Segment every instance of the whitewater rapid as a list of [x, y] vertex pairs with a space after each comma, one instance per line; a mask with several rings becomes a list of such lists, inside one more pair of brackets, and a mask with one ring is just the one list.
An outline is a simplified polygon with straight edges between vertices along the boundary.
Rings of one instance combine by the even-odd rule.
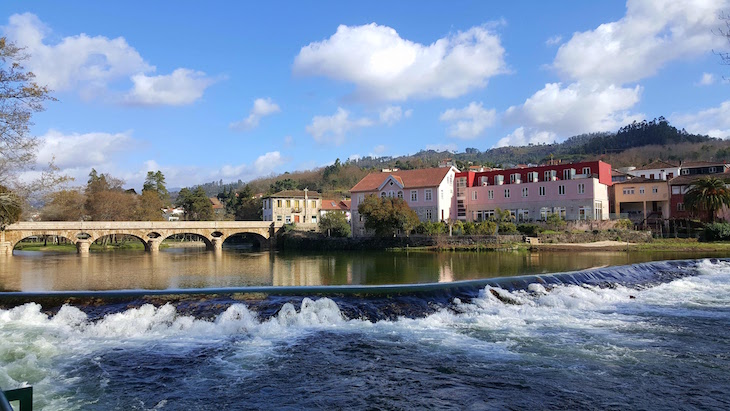
[[[30, 303], [0, 311], [0, 386], [4, 389], [33, 385], [37, 410], [96, 409], [180, 409], [187, 388], [206, 387], [214, 392], [235, 388], [243, 392], [202, 398], [203, 409], [255, 397], [245, 389], [261, 384], [268, 398], [294, 381], [312, 381], [312, 388], [338, 384], [322, 374], [334, 371], [345, 373], [341, 383], [359, 384], [395, 397], [379, 404], [385, 408], [404, 406], [400, 399], [431, 385], [451, 384], [446, 392], [434, 391], [432, 405], [515, 405], [497, 393], [492, 400], [466, 398], [462, 401], [451, 396], [492, 393], [492, 387], [481, 387], [478, 376], [498, 370], [520, 370], [499, 383], [514, 395], [550, 385], [559, 395], [541, 400], [549, 409], [563, 405], [609, 407], [638, 405], [603, 391], [598, 381], [580, 386], [580, 380], [605, 379], [606, 384], [632, 384], [647, 395], [626, 398], [657, 405], [678, 400], [654, 398], [670, 391], [687, 392], [702, 380], [688, 380], [681, 367], [697, 367], [691, 374], [723, 383], [730, 382], [726, 366], [730, 366], [726, 325], [730, 325], [730, 261], [704, 260], [681, 267], [682, 273], [663, 283], [649, 273], [644, 283], [595, 282], [570, 284], [551, 281], [532, 281], [524, 287], [509, 289], [487, 285], [472, 299], [455, 298], [422, 317], [375, 320], [367, 318], [347, 318], [334, 298], [302, 297], [300, 304], [284, 303], [274, 315], [266, 317], [244, 303], [233, 303], [214, 318], [198, 318], [178, 311], [174, 305], [143, 305], [93, 319], [80, 308], [65, 304], [51, 316], [38, 304]], [[356, 409], [376, 399], [356, 394], [344, 397], [342, 404], [322, 393], [312, 399], [305, 394], [295, 405], [275, 398], [260, 406], [345, 407], [351, 399]], [[641, 379], [631, 370], [641, 370], [651, 382], [668, 384], [666, 391], [632, 383]], [[727, 394], [710, 391], [703, 404], [730, 405]], [[405, 392], [395, 395], [387, 385], [388, 378], [406, 378]], [[126, 386], [140, 391], [119, 397], [119, 387]], [[308, 380], [300, 375], [310, 367], [317, 370]], [[545, 375], [554, 375], [557, 381], [545, 382]], [[259, 380], [266, 379], [276, 382], [270, 387]], [[614, 388], [618, 392], [631, 390], [631, 386]], [[531, 405], [520, 398], [516, 407]], [[182, 380], [165, 380], [172, 374]]]

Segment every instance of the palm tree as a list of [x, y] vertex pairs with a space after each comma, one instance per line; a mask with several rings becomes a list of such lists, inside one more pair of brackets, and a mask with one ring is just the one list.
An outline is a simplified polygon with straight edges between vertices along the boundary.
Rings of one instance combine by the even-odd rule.
[[716, 213], [724, 206], [730, 206], [730, 190], [727, 186], [728, 180], [715, 177], [705, 177], [692, 182], [688, 191], [685, 195], [684, 200], [686, 208], [697, 211], [702, 210], [708, 211], [708, 221], [714, 222]]

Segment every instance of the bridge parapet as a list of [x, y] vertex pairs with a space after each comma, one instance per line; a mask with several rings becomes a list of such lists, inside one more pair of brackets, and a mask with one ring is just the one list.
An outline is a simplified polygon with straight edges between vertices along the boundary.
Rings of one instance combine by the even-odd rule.
[[63, 222], [21, 222], [7, 226], [5, 230], [0, 233], [0, 253], [6, 253], [11, 254], [16, 244], [25, 238], [36, 236], [57, 236], [66, 238], [77, 246], [77, 251], [82, 254], [87, 253], [90, 244], [99, 238], [109, 235], [129, 235], [139, 238], [144, 244], [147, 251], [159, 251], [159, 245], [165, 238], [178, 234], [195, 234], [201, 236], [210, 250], [220, 250], [224, 241], [231, 236], [239, 234], [254, 234], [259, 240], [263, 249], [275, 246], [276, 233], [283, 227], [282, 223], [259, 221], [179, 221], [175, 222], [163, 221], [86, 221], [70, 222]]

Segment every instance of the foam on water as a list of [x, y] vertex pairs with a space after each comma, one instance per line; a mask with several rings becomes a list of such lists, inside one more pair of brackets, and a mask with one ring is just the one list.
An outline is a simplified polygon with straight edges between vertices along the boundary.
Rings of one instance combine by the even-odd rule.
[[[211, 360], [223, 369], [236, 370], [232, 378], [240, 378], [276, 354], [277, 350], [318, 333], [350, 334], [365, 333], [373, 340], [388, 344], [406, 343], [432, 350], [465, 353], [476, 361], [484, 357], [514, 362], [532, 356], [560, 358], [565, 355], [595, 359], [599, 361], [638, 363], [657, 335], [672, 331], [671, 327], [647, 318], [646, 313], [657, 312], [684, 315], [688, 312], [711, 316], [714, 309], [730, 308], [730, 261], [711, 262], [706, 260], [696, 264], [697, 275], [685, 276], [667, 283], [646, 287], [578, 285], [570, 284], [546, 286], [537, 282], [513, 291], [487, 285], [473, 300], [465, 301], [455, 298], [451, 305], [423, 318], [373, 322], [366, 320], [345, 318], [334, 300], [304, 298], [299, 306], [286, 302], [273, 317], [263, 320], [244, 304], [233, 304], [212, 321], [179, 314], [173, 305], [144, 305], [92, 321], [81, 309], [65, 305], [52, 317], [43, 313], [40, 305], [32, 303], [0, 312], [0, 386], [8, 388], [31, 384], [35, 386], [36, 404], [43, 409], [77, 409], [85, 407], [65, 394], [81, 381], [65, 372], [81, 358], [94, 358], [116, 350], [144, 350], [170, 354], [212, 347], [219, 351]], [[150, 405], [164, 409], [164, 403]]]

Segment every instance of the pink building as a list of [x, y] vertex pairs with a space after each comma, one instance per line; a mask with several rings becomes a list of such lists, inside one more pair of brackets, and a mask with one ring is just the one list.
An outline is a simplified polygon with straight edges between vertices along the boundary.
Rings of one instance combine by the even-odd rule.
[[371, 173], [364, 178], [351, 189], [351, 222], [353, 236], [365, 235], [363, 218], [358, 214], [358, 206], [369, 195], [376, 195], [380, 197], [392, 197], [403, 198], [416, 213], [421, 221], [435, 221], [448, 220], [454, 218], [452, 211], [454, 188], [454, 178], [458, 170], [452, 166], [436, 168], [412, 170], [396, 170], [387, 172]]
[[609, 207], [608, 188], [611, 184], [611, 166], [601, 161], [551, 165], [479, 172], [460, 172], [455, 175], [455, 194], [452, 205], [456, 213], [456, 219], [467, 221], [479, 221], [487, 219], [492, 216], [497, 208], [511, 211], [517, 222], [536, 220], [544, 220], [549, 214], [557, 213], [567, 220], [604, 220], [609, 218]]

